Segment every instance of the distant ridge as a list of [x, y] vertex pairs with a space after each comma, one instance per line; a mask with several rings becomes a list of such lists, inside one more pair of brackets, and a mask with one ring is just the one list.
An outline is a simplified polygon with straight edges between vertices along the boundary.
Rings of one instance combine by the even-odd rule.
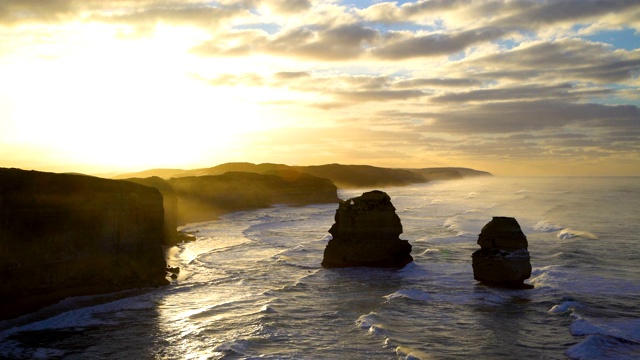
[[420, 183], [427, 182], [429, 179], [411, 171], [402, 169], [383, 168], [365, 165], [351, 165], [329, 164], [327, 165], [296, 167], [299, 171], [332, 180], [339, 188], [383, 187], [388, 186], [403, 186], [415, 183]]
[[471, 177], [486, 176], [494, 176], [490, 173], [485, 171], [476, 170], [468, 168], [456, 167], [438, 167], [434, 168], [412, 169], [406, 169], [408, 170], [421, 175], [430, 180], [446, 180], [459, 179]]
[[213, 167], [187, 170], [179, 169], [153, 169], [140, 172], [123, 174], [113, 177], [115, 179], [142, 178], [155, 176], [166, 179], [196, 176], [222, 175], [228, 172], [244, 172], [285, 176], [287, 174], [302, 173], [328, 179], [341, 188], [347, 188], [397, 186], [403, 186], [415, 183], [421, 183], [436, 180], [451, 180], [479, 176], [493, 176], [489, 172], [459, 167], [447, 167], [412, 169], [389, 168], [377, 167], [366, 165], [354, 165], [332, 164], [308, 166], [293, 166], [270, 163], [255, 164], [247, 162], [235, 162], [218, 165]]

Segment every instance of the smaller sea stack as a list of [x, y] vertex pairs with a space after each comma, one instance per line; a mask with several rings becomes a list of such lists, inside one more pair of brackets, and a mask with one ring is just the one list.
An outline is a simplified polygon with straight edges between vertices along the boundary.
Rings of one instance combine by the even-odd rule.
[[472, 265], [475, 279], [487, 284], [513, 288], [533, 288], [533, 286], [523, 282], [531, 276], [531, 265], [527, 239], [515, 218], [507, 217], [495, 217], [482, 228], [477, 242], [482, 248], [472, 253]]
[[403, 231], [401, 222], [388, 195], [382, 191], [374, 190], [345, 201], [341, 201], [335, 215], [335, 222], [329, 231], [333, 237], [325, 249], [322, 266], [328, 268], [351, 267], [366, 267], [401, 268], [414, 261], [410, 253], [412, 248], [408, 241], [399, 239], [399, 236]]

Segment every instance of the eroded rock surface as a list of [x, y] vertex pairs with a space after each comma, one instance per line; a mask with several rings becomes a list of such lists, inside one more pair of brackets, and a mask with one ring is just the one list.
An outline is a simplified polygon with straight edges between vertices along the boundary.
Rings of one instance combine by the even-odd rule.
[[398, 239], [403, 230], [400, 219], [396, 213], [388, 195], [381, 191], [375, 190], [363, 194], [359, 197], [340, 202], [335, 217], [335, 222], [329, 231], [333, 237], [325, 249], [322, 266], [330, 268], [339, 267], [370, 267], [401, 268], [414, 260], [410, 255], [411, 247], [407, 240]]
[[472, 263], [474, 275], [474, 279], [488, 284], [514, 288], [533, 288], [523, 282], [531, 276], [531, 265], [527, 239], [515, 218], [507, 217], [495, 217], [483, 227], [477, 241], [481, 248], [472, 254]]
[[69, 296], [97, 294], [132, 288], [168, 284], [165, 275], [166, 264], [162, 247], [163, 237], [163, 197], [156, 189], [124, 181], [102, 179], [83, 175], [60, 174], [0, 168], [0, 272], [4, 275], [0, 284], [0, 318], [9, 318], [58, 301]]

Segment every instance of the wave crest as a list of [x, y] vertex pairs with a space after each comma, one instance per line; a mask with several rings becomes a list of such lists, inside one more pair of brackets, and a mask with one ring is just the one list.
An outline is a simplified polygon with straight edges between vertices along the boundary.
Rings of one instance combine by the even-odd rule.
[[562, 230], [557, 234], [557, 238], [563, 240], [575, 239], [576, 238], [591, 239], [595, 240], [599, 238], [596, 235], [592, 233], [587, 231], [575, 230], [568, 228]]

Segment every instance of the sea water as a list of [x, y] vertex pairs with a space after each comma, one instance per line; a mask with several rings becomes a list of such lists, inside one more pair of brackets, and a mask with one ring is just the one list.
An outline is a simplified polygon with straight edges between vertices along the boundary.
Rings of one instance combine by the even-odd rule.
[[[124, 359], [456, 359], [460, 358], [497, 359], [533, 358], [542, 359], [640, 359], [640, 178], [609, 178], [501, 178], [496, 176], [380, 189], [389, 194], [405, 229], [401, 237], [412, 243], [414, 262], [400, 270], [362, 268], [324, 269], [320, 266], [337, 205], [333, 204], [292, 207], [281, 206], [229, 214], [217, 220], [184, 226], [183, 231], [195, 232], [198, 240], [166, 250], [170, 265], [180, 267], [180, 276], [167, 287], [127, 291], [108, 295], [71, 298], [21, 318], [0, 322], [0, 358]], [[488, 287], [473, 280], [471, 261], [480, 229], [495, 216], [516, 217], [528, 239], [533, 273], [528, 281], [535, 289], [515, 290]], [[373, 189], [340, 190], [339, 197], [346, 199]]]

